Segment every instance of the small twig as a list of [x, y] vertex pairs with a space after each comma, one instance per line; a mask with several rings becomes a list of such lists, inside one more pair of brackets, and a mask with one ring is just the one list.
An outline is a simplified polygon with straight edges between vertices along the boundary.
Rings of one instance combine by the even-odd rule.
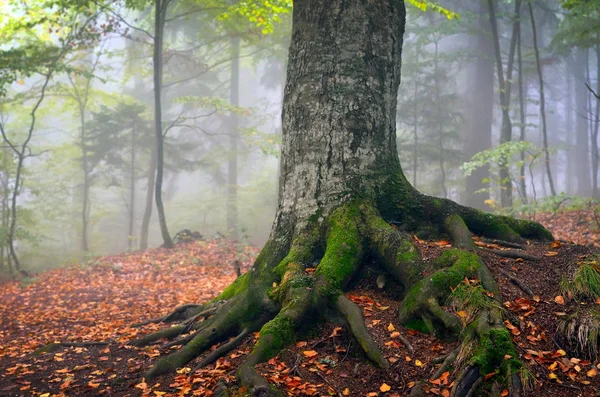
[[330, 389], [334, 391], [338, 396], [339, 397], [343, 397], [343, 395], [334, 388], [329, 382], [326, 378], [317, 371], [318, 372], [313, 372], [324, 381]]
[[520, 288], [520, 289], [531, 297], [535, 296], [534, 295], [534, 294], [530, 288], [522, 281], [521, 280], [502, 269], [499, 269], [500, 273], [501, 273], [505, 276], [512, 282]]
[[406, 348], [409, 354], [412, 355], [414, 354], [414, 349], [406, 337], [401, 334], [398, 337], [404, 345]]

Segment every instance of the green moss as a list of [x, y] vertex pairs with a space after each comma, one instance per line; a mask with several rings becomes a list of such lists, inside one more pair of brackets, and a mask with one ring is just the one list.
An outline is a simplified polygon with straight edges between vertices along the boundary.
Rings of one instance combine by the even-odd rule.
[[362, 241], [358, 226], [358, 222], [361, 218], [361, 212], [358, 204], [354, 203], [352, 204], [347, 204], [333, 211], [328, 220], [328, 227], [326, 241], [326, 250], [324, 255], [316, 270], [315, 274], [321, 282], [319, 287], [328, 291], [320, 290], [325, 295], [332, 295], [344, 287], [357, 269], [363, 255]]
[[[500, 373], [505, 374], [514, 373], [520, 370], [523, 364], [517, 359], [518, 355], [508, 329], [503, 328], [492, 328], [479, 335], [479, 342], [471, 361], [479, 366], [483, 374], [488, 374], [497, 371], [499, 368]], [[509, 356], [511, 358], [504, 359]]]
[[600, 297], [600, 272], [597, 271], [599, 267], [597, 258], [594, 257], [581, 262], [570, 277], [563, 277], [560, 284], [561, 292], [564, 295], [571, 294], [576, 297], [589, 299], [594, 301]]
[[294, 262], [306, 265], [312, 263], [315, 259], [315, 248], [320, 246], [320, 242], [322, 235], [320, 226], [315, 223], [311, 223], [303, 232], [299, 233], [294, 240], [285, 258], [275, 267], [274, 272], [282, 278], [287, 269], [288, 264]]
[[265, 361], [275, 356], [285, 347], [293, 342], [295, 337], [295, 326], [293, 320], [283, 315], [279, 314], [274, 318], [265, 324], [261, 329], [259, 339], [251, 354], [256, 354], [260, 357], [260, 362]]
[[429, 333], [429, 331], [428, 327], [424, 321], [420, 318], [416, 318], [407, 322], [404, 326], [410, 329], [411, 329], [422, 332], [423, 333]]
[[499, 302], [489, 297], [486, 293], [487, 291], [480, 285], [466, 284], [463, 282], [458, 285], [451, 293], [448, 299], [449, 304], [456, 312], [460, 311], [464, 311], [468, 314], [464, 322], [469, 322], [474, 318], [483, 310], [497, 310], [502, 311], [503, 309]]
[[252, 273], [248, 272], [239, 277], [232, 283], [221, 292], [217, 297], [213, 299], [213, 302], [224, 300], [227, 300], [237, 295], [242, 291], [247, 289], [250, 283], [251, 278], [251, 274]]

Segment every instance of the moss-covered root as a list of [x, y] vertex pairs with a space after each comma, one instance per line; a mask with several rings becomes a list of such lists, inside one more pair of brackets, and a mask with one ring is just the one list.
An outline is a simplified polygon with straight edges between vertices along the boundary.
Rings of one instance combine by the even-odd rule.
[[376, 257], [383, 268], [397, 281], [407, 289], [416, 284], [422, 277], [423, 266], [421, 260], [419, 252], [413, 243], [411, 238], [408, 234], [399, 232], [387, 223], [383, 219], [374, 208], [366, 207], [363, 211], [365, 219], [366, 231], [364, 235], [368, 236], [369, 240], [369, 247], [371, 254]]
[[312, 289], [292, 281], [294, 277], [290, 277], [288, 284], [289, 288], [285, 298], [285, 305], [281, 311], [261, 328], [259, 338], [253, 350], [242, 364], [238, 370], [238, 382], [252, 391], [251, 395], [268, 396], [282, 396], [284, 395], [254, 370], [255, 365], [276, 356], [283, 348], [292, 343], [295, 337], [295, 332], [311, 308], [311, 300]]
[[182, 334], [186, 326], [182, 324], [160, 330], [156, 332], [149, 334], [137, 339], [133, 340], [128, 343], [130, 346], [141, 347], [146, 346], [155, 342], [161, 339], [166, 339], [171, 340]]
[[436, 324], [439, 324], [453, 333], [458, 334], [462, 327], [460, 320], [440, 307], [439, 302], [445, 302], [451, 291], [465, 278], [477, 277], [485, 289], [493, 293], [497, 293], [498, 289], [492, 275], [477, 254], [457, 249], [451, 249], [445, 251], [434, 263], [439, 270], [421, 280], [409, 290], [402, 302], [399, 311], [399, 320], [401, 324], [409, 325], [434, 333]]
[[458, 214], [454, 214], [445, 218], [443, 226], [445, 230], [451, 237], [456, 248], [469, 249], [474, 248], [474, 244], [473, 242], [472, 235], [469, 229], [462, 218]]
[[170, 313], [164, 316], [147, 320], [137, 323], [133, 324], [132, 327], [138, 327], [149, 324], [156, 323], [170, 323], [174, 322], [183, 321], [197, 314], [204, 310], [204, 305], [192, 304], [186, 304], [177, 307]]
[[209, 321], [209, 326], [204, 325], [192, 339], [180, 349], [158, 360], [155, 364], [146, 374], [146, 379], [152, 379], [162, 374], [175, 371], [176, 369], [184, 366], [214, 344], [221, 342], [234, 335], [238, 335], [245, 329], [252, 331], [257, 329], [271, 318], [277, 310], [277, 306], [265, 295], [265, 286], [258, 283], [250, 288], [221, 306], [221, 307]]
[[552, 241], [553, 237], [551, 233], [539, 223], [530, 221], [517, 219], [505, 216], [494, 215], [475, 209], [458, 205], [450, 201], [451, 213], [459, 215], [463, 220], [469, 230], [476, 234], [513, 243], [524, 243], [525, 239], [529, 239], [543, 241]]
[[486, 376], [493, 373], [498, 374], [493, 379], [503, 379], [507, 386], [511, 397], [522, 396], [522, 383], [519, 375], [523, 364], [517, 359], [518, 355], [508, 330], [503, 326], [501, 310], [493, 309], [482, 311], [466, 330], [458, 360], [460, 362], [466, 361], [456, 380], [451, 393], [451, 397], [468, 397], [478, 395], [477, 391], [483, 382]]
[[389, 363], [369, 333], [365, 325], [365, 324], [361, 309], [344, 295], [342, 294], [336, 299], [336, 309], [342, 314], [349, 324], [350, 330], [369, 359], [375, 363], [379, 367], [385, 369], [389, 368]]

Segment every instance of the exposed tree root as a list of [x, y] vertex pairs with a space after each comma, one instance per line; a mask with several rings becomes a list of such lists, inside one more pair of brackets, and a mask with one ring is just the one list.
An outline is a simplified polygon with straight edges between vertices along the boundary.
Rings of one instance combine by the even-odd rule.
[[186, 304], [176, 308], [170, 313], [164, 316], [147, 320], [142, 322], [136, 323], [131, 326], [135, 327], [139, 327], [150, 324], [155, 323], [168, 323], [173, 322], [182, 321], [195, 314], [191, 314], [204, 307], [202, 305], [194, 304]]
[[249, 333], [248, 329], [244, 329], [241, 333], [231, 340], [225, 344], [224, 344], [212, 352], [201, 360], [195, 368], [199, 369], [211, 364], [240, 345], [244, 340]]
[[89, 341], [87, 342], [56, 342], [50, 343], [46, 345], [35, 350], [32, 354], [36, 355], [44, 353], [49, 353], [53, 352], [57, 350], [61, 347], [83, 347], [100, 346], [104, 346], [110, 344], [105, 341]]
[[365, 325], [361, 310], [358, 306], [343, 295], [340, 295], [337, 300], [336, 305], [337, 308], [347, 320], [351, 331], [368, 358], [375, 363], [381, 368], [385, 369], [389, 368], [389, 363], [375, 342], [370, 335]]
[[524, 292], [531, 297], [535, 295], [528, 285], [516, 277], [514, 276], [502, 269], [499, 269], [500, 273], [501, 273], [517, 286]]
[[[492, 306], [476, 312], [475, 319], [466, 327], [460, 319], [443, 308], [450, 293], [465, 279], [479, 279], [482, 287], [492, 295], [499, 291], [491, 273], [476, 253], [463, 250], [474, 248], [471, 232], [521, 245], [525, 238], [550, 239], [549, 233], [538, 224], [494, 216], [460, 206], [452, 202], [420, 196], [422, 206], [431, 205], [428, 210], [420, 209], [422, 223], [438, 219], [439, 232], [450, 234], [456, 248], [446, 251], [426, 269], [410, 235], [390, 225], [373, 206], [362, 202], [349, 202], [310, 223], [292, 239], [272, 239], [266, 244], [251, 270], [237, 279], [207, 306], [182, 306], [159, 321], [179, 321], [183, 323], [131, 342], [138, 347], [164, 338], [173, 339], [189, 331], [195, 331], [166, 346], [183, 345], [180, 349], [158, 360], [145, 376], [150, 379], [185, 365], [217, 343], [226, 342], [202, 359], [197, 366], [208, 365], [238, 346], [249, 333], [260, 330], [258, 341], [237, 371], [238, 384], [246, 386], [253, 396], [282, 396], [280, 392], [255, 370], [256, 365], [273, 357], [295, 340], [295, 336], [305, 325], [314, 323], [314, 316], [333, 310], [340, 313], [347, 321], [349, 330], [370, 360], [381, 368], [389, 368], [388, 362], [366, 328], [361, 309], [344, 295], [347, 285], [358, 272], [366, 255], [375, 258], [388, 275], [402, 286], [404, 297], [399, 310], [399, 320], [401, 324], [431, 332], [443, 332], [461, 336], [463, 347], [445, 357], [437, 372], [441, 373], [453, 367], [462, 371], [455, 385], [454, 395], [460, 397], [473, 396], [483, 375], [496, 370], [511, 375], [520, 368], [519, 360], [503, 360], [505, 352], [515, 350], [510, 337], [503, 325], [501, 313]], [[406, 338], [401, 338], [410, 354], [414, 350]], [[518, 392], [520, 386], [509, 376], [511, 387]], [[226, 387], [221, 384], [218, 389], [219, 395], [227, 395]], [[415, 222], [404, 222], [406, 228], [411, 229]]]
[[526, 245], [495, 239], [482, 238], [481, 240], [485, 243], [489, 244], [493, 244], [503, 246], [509, 248], [524, 250], [527, 248]]
[[520, 259], [532, 261], [536, 262], [537, 261], [541, 261], [542, 259], [541, 257], [528, 254], [524, 252], [511, 250], [502, 250], [492, 249], [481, 247], [480, 246], [480, 250], [499, 256], [509, 258], [516, 259]]

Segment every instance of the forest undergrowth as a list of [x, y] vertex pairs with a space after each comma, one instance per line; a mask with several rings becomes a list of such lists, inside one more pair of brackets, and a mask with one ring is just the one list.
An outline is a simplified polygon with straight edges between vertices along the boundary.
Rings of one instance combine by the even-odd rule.
[[[235, 279], [234, 262], [239, 259], [243, 271], [248, 270], [259, 250], [252, 247], [241, 248], [223, 239], [182, 243], [172, 250], [158, 249], [99, 258], [87, 264], [54, 270], [0, 285], [0, 396], [210, 396], [218, 380], [235, 383], [235, 369], [251, 349], [258, 334], [249, 335], [240, 346], [213, 364], [201, 369], [195, 368], [196, 360], [173, 374], [160, 376], [151, 382], [144, 381], [143, 376], [158, 358], [171, 350], [164, 341], [142, 348], [128, 346], [127, 342], [166, 326], [154, 324], [133, 327], [135, 323], [165, 315], [178, 305], [207, 302]], [[500, 257], [492, 252], [505, 249], [493, 243], [476, 240], [480, 254], [498, 282], [501, 294], [496, 299], [505, 310], [505, 325], [511, 334], [521, 360], [526, 364], [527, 396], [596, 396], [600, 387], [600, 356], [567, 336], [571, 317], [583, 308], [600, 309], [600, 299], [587, 302], [566, 286], [564, 275], [583, 266], [600, 271], [599, 233], [592, 219], [575, 212], [540, 218], [560, 242], [528, 244], [522, 252], [529, 259]], [[382, 282], [380, 270], [367, 266], [369, 274], [346, 295], [361, 307], [369, 331], [390, 363], [389, 370], [376, 369], [366, 359], [346, 327], [330, 324], [308, 331], [278, 356], [257, 367], [261, 374], [290, 396], [408, 396], [416, 386], [429, 395], [449, 396], [456, 374], [450, 370], [439, 372], [442, 357], [453, 352], [459, 343], [398, 326], [398, 291], [391, 282]], [[414, 239], [424, 261], [430, 261], [452, 246], [447, 240], [427, 241]], [[447, 308], [466, 323], [469, 314], [454, 302], [448, 302]], [[476, 287], [479, 280], [464, 280], [464, 286]], [[495, 372], [485, 375], [493, 386]], [[500, 396], [509, 394], [507, 390], [493, 390]]]

